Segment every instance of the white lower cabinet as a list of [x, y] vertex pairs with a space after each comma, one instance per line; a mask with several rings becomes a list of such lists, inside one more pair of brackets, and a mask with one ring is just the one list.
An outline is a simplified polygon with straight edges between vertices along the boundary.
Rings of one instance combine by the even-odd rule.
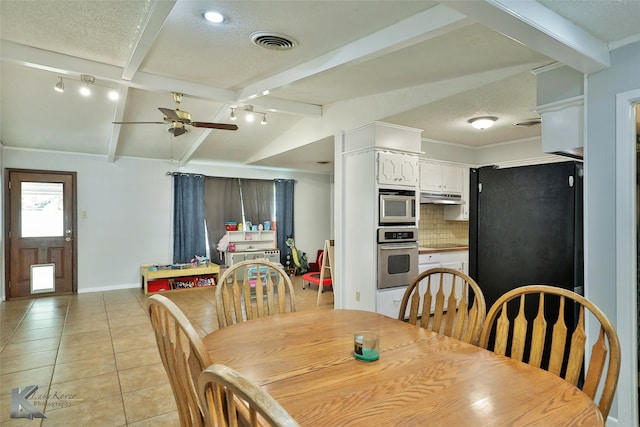
[[378, 290], [376, 296], [376, 311], [381, 314], [397, 319], [399, 312], [402, 298], [407, 287], [400, 287], [386, 290]]

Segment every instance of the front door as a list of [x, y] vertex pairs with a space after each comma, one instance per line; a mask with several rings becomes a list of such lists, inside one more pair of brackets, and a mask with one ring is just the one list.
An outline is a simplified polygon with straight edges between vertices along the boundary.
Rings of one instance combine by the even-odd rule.
[[9, 299], [39, 295], [60, 294], [76, 292], [77, 288], [76, 255], [76, 172], [33, 171], [8, 169], [4, 175], [8, 184], [6, 199], [6, 273], [6, 294]]

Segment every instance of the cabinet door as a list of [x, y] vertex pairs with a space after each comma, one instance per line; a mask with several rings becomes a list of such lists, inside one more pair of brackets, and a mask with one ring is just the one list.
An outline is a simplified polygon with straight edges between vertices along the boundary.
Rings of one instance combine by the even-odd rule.
[[381, 314], [397, 319], [399, 312], [402, 300], [406, 287], [402, 287], [400, 288], [396, 288], [389, 290], [378, 291], [376, 295], [376, 311]]
[[442, 190], [447, 193], [456, 194], [461, 194], [463, 191], [463, 168], [456, 166], [443, 165], [442, 170]]
[[469, 221], [469, 207], [470, 209], [469, 200], [469, 168], [464, 167], [466, 168], [462, 168], [462, 199], [465, 203], [461, 205], [451, 205], [445, 206], [444, 211], [444, 216], [446, 220], [460, 220]]
[[420, 190], [430, 192], [442, 192], [442, 165], [436, 163], [426, 162], [422, 161], [424, 162], [420, 162]]
[[414, 186], [418, 184], [419, 171], [418, 160], [417, 156], [405, 154], [383, 152], [378, 153], [378, 183], [381, 185], [399, 185]]

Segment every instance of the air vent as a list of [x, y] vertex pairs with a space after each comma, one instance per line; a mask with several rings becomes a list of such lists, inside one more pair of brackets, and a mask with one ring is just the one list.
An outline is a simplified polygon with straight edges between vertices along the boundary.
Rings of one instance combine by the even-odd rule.
[[281, 34], [274, 33], [260, 32], [256, 32], [251, 35], [251, 41], [257, 46], [265, 49], [272, 50], [283, 51], [292, 49], [296, 45], [295, 41], [288, 37]]
[[514, 124], [515, 126], [522, 127], [529, 127], [536, 126], [541, 124], [541, 119], [539, 118], [531, 118], [533, 119], [528, 119]]

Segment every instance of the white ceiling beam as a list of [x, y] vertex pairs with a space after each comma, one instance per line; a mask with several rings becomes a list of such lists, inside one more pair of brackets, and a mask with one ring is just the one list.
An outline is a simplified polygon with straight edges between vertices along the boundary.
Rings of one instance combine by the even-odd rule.
[[442, 3], [464, 14], [480, 23], [501, 33], [519, 42], [536, 51], [552, 58], [568, 66], [584, 73], [591, 73], [599, 71], [610, 66], [609, 48], [607, 44], [571, 22], [533, 0], [443, 0]]
[[248, 86], [238, 93], [237, 98], [242, 101], [250, 101], [274, 90], [291, 84], [302, 79], [348, 64], [362, 62], [412, 45], [443, 34], [473, 23], [463, 15], [445, 6], [437, 5], [381, 30], [283, 72], [272, 76]]
[[[26, 46], [0, 39], [0, 60], [12, 62], [25, 66], [64, 75], [75, 76], [79, 78], [80, 74], [90, 74], [98, 80], [138, 89], [165, 92], [178, 91], [195, 98], [232, 104], [237, 104], [236, 92], [178, 79], [141, 72], [137, 72], [131, 81], [121, 79], [123, 68], [93, 61]], [[321, 116], [322, 111], [321, 106], [291, 101], [262, 98], [255, 106], [261, 109], [302, 115]]]
[[151, 5], [149, 13], [146, 20], [142, 26], [138, 39], [135, 44], [128, 61], [122, 73], [122, 79], [127, 80], [131, 80], [148, 54], [168, 16], [175, 4], [177, 0], [154, 0]]
[[[124, 121], [124, 114], [129, 93], [129, 87], [125, 86], [119, 86], [119, 99], [116, 105], [114, 115], [113, 121], [116, 122]], [[107, 162], [114, 162], [117, 149], [120, 140], [121, 124], [114, 124], [111, 132], [107, 157]]]

